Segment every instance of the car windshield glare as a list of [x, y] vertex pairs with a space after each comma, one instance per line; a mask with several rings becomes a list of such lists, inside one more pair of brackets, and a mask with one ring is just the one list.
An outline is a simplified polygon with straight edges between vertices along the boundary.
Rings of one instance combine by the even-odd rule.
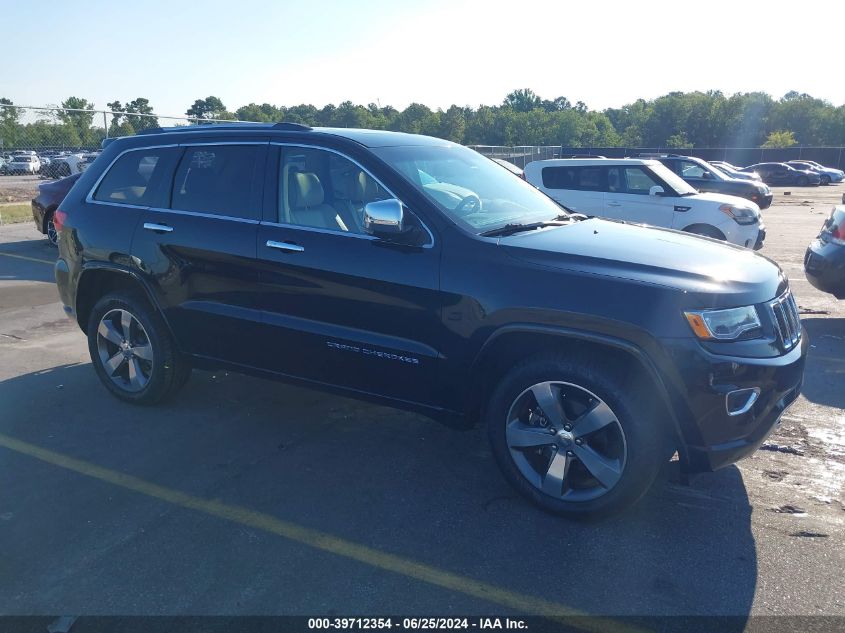
[[673, 190], [676, 195], [686, 195], [699, 193], [679, 176], [661, 163], [655, 164], [650, 164], [649, 168]]
[[376, 148], [372, 151], [401, 174], [422, 194], [458, 225], [476, 234], [512, 224], [522, 224], [552, 220], [567, 213], [563, 207], [523, 180], [508, 173], [492, 161], [471, 149], [455, 144], [438, 146], [400, 146]]

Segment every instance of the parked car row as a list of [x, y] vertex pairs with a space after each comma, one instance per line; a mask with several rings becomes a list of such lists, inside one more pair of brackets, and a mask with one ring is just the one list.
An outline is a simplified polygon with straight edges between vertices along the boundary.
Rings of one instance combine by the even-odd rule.
[[0, 155], [0, 175], [32, 175], [39, 174], [51, 178], [60, 178], [80, 173], [95, 159], [99, 152], [62, 152], [50, 150], [38, 153], [31, 150], [22, 150], [7, 154]]

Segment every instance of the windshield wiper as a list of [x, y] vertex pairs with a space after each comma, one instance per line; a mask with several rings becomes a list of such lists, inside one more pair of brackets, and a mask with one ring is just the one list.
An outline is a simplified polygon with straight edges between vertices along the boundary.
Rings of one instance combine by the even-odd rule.
[[505, 236], [525, 231], [533, 230], [550, 226], [559, 226], [567, 224], [572, 220], [565, 216], [559, 216], [551, 221], [546, 221], [531, 223], [509, 223], [501, 227], [495, 229], [491, 229], [480, 233], [479, 235], [486, 237]]

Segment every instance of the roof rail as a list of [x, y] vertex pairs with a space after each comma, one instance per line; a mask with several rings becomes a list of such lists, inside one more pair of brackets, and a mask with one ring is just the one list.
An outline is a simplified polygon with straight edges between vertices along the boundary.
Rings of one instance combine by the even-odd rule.
[[309, 126], [297, 123], [291, 122], [283, 122], [285, 121], [276, 123], [272, 126], [274, 130], [275, 129], [293, 131], [311, 131], [313, 128]]
[[222, 129], [271, 129], [293, 131], [309, 131], [313, 129], [308, 126], [291, 122], [266, 123], [256, 122], [238, 122], [234, 121], [225, 123], [212, 123], [170, 127], [156, 127], [139, 130], [136, 134], [155, 134], [173, 132], [183, 133], [206, 132]]
[[665, 152], [642, 152], [631, 155], [632, 157], [645, 158], [657, 158], [664, 157], [662, 158], [675, 157], [686, 157], [687, 155]]

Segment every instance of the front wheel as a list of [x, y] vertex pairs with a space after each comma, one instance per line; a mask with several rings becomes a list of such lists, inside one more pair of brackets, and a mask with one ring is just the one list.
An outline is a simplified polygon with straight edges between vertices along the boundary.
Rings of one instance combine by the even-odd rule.
[[820, 178], [820, 184], [824, 186], [829, 185], [830, 185], [831, 181], [831, 180], [830, 176], [824, 175], [823, 174]]
[[142, 297], [130, 293], [112, 293], [101, 298], [94, 307], [90, 316], [87, 331], [90, 357], [100, 380], [113, 395], [128, 402], [145, 405], [154, 404], [175, 393], [186, 381], [191, 371], [190, 365], [177, 351], [164, 322]]
[[570, 359], [559, 356], [542, 356], [527, 360], [507, 374], [493, 393], [485, 414], [489, 439], [495, 457], [505, 477], [518, 492], [547, 512], [573, 517], [595, 516], [615, 513], [636, 502], [651, 486], [664, 460], [668, 443], [664, 424], [649, 402], [647, 389], [626, 374], [584, 359]]
[[693, 234], [712, 238], [724, 241], [727, 237], [718, 229], [710, 225], [698, 224], [700, 225], [693, 225], [685, 228], [684, 231]]

